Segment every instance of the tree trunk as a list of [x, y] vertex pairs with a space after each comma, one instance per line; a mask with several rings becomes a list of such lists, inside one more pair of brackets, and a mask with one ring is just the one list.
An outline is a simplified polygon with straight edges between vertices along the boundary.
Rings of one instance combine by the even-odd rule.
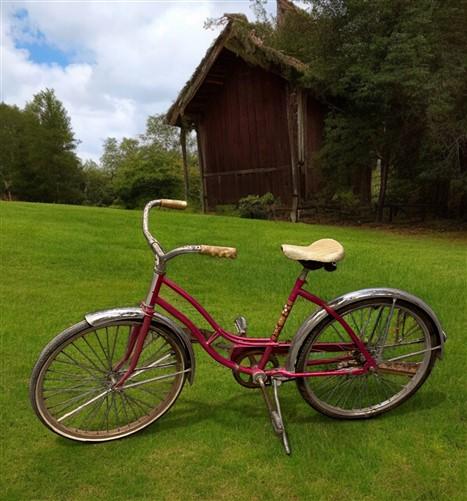
[[12, 183], [5, 180], [4, 181], [4, 188], [7, 198], [5, 199], [11, 202], [12, 201], [12, 197], [10, 189]]
[[188, 201], [189, 195], [189, 178], [187, 158], [186, 143], [186, 128], [182, 126], [180, 134], [180, 139], [182, 154], [183, 165], [184, 175], [184, 184], [185, 200]]
[[382, 222], [383, 220], [385, 199], [386, 195], [387, 184], [389, 171], [389, 161], [384, 157], [381, 162], [381, 168], [380, 187], [378, 200], [377, 217], [377, 222]]

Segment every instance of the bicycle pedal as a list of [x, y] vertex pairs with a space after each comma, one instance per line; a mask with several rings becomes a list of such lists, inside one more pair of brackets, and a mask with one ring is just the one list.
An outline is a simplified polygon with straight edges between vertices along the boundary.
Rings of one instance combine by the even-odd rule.
[[240, 316], [235, 319], [234, 323], [238, 333], [241, 336], [246, 336], [247, 330], [247, 320], [242, 316]]

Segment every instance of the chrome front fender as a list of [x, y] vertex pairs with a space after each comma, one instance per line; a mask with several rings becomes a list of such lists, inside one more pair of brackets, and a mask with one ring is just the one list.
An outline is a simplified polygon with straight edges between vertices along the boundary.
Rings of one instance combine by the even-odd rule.
[[[121, 307], [86, 314], [85, 319], [88, 324], [95, 327], [99, 327], [109, 321], [116, 320], [144, 320], [144, 314], [140, 307]], [[161, 325], [169, 329], [180, 341], [184, 346], [190, 368], [189, 377], [190, 384], [193, 384], [195, 371], [195, 357], [191, 342], [187, 334], [174, 322], [170, 319], [155, 312], [151, 323], [156, 327]]]
[[[438, 357], [441, 358], [444, 350], [444, 343], [447, 337], [442, 328], [440, 323], [432, 309], [423, 301], [419, 298], [405, 291], [391, 288], [375, 288], [359, 290], [345, 294], [332, 300], [328, 305], [335, 310], [361, 300], [378, 298], [379, 297], [388, 297], [403, 300], [414, 304], [426, 313], [432, 321], [435, 326], [440, 348], [437, 351]], [[294, 371], [301, 346], [310, 332], [323, 320], [329, 315], [324, 309], [320, 308], [307, 318], [298, 330], [292, 341], [287, 360], [287, 370]]]

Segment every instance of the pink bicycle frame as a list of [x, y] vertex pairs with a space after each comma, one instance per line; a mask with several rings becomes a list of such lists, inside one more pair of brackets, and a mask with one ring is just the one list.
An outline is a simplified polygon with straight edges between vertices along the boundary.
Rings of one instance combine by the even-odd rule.
[[[121, 386], [135, 369], [144, 344], [145, 339], [151, 323], [155, 307], [159, 306], [185, 326], [208, 354], [219, 363], [235, 371], [251, 375], [258, 373], [263, 373], [268, 377], [281, 377], [285, 379], [290, 379], [300, 377], [309, 377], [351, 375], [358, 375], [366, 373], [377, 365], [374, 359], [364, 344], [345, 320], [322, 300], [316, 296], [303, 289], [306, 280], [307, 270], [304, 270], [295, 283], [273, 332], [269, 338], [248, 338], [236, 335], [224, 330], [203, 307], [199, 302], [178, 285], [166, 277], [165, 272], [155, 275], [147, 301], [141, 305], [145, 316], [142, 326], [134, 329], [130, 336], [126, 353], [124, 357], [116, 367], [117, 370], [131, 357], [129, 368], [118, 382], [116, 386]], [[272, 353], [287, 353], [291, 343], [287, 342], [282, 343], [278, 341], [279, 336], [296, 300], [299, 296], [321, 307], [342, 326], [349, 336], [350, 342], [316, 343], [315, 348], [324, 351], [334, 352], [339, 351], [348, 352], [356, 349], [366, 358], [362, 368], [347, 368], [323, 371], [299, 372], [292, 372], [282, 368], [264, 369]], [[197, 310], [213, 329], [212, 333], [207, 339], [201, 331], [189, 318], [168, 302], [162, 298], [160, 294], [162, 286], [168, 287], [189, 303]], [[232, 352], [255, 348], [264, 349], [264, 353], [256, 367], [243, 367], [231, 359], [225, 358], [211, 344], [220, 337], [232, 343]], [[309, 363], [309, 365], [331, 363], [353, 359], [352, 355], [322, 359]]]

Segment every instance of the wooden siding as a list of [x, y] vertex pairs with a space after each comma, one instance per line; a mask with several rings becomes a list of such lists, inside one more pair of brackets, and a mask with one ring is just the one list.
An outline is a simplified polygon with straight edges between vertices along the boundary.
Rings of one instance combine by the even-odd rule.
[[[225, 49], [218, 61], [224, 77], [223, 85], [217, 85], [216, 91], [211, 91], [208, 98], [204, 101], [198, 124], [208, 207], [214, 207], [219, 204], [235, 203], [241, 198], [249, 194], [262, 194], [269, 192], [280, 198], [284, 205], [291, 206], [292, 186], [286, 104], [286, 82], [283, 78], [257, 67], [252, 67]], [[193, 108], [198, 105], [194, 101]]]

